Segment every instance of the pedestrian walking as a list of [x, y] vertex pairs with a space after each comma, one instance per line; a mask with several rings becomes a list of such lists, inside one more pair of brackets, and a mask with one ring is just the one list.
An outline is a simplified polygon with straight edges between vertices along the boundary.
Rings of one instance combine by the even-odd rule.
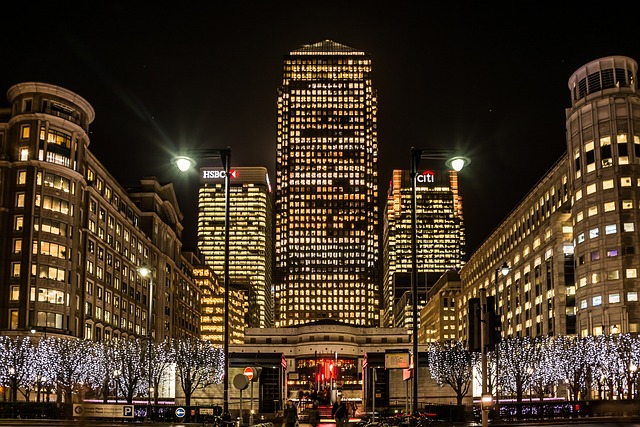
[[332, 416], [336, 422], [336, 427], [344, 427], [345, 422], [348, 418], [348, 410], [345, 404], [340, 396], [338, 396], [337, 399], [332, 408]]
[[295, 427], [297, 423], [298, 419], [298, 415], [296, 407], [291, 399], [289, 399], [286, 404], [285, 408], [283, 412], [286, 427]]

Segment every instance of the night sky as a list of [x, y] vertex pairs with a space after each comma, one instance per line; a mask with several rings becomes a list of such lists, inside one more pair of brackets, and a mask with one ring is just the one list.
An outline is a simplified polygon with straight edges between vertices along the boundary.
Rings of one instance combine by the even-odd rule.
[[[410, 147], [464, 150], [473, 161], [460, 177], [469, 253], [474, 251], [566, 150], [564, 112], [571, 105], [567, 79], [579, 67], [602, 56], [625, 55], [640, 61], [639, 3], [602, 4], [596, 9], [581, 1], [551, 8], [536, 2], [505, 2], [511, 9], [500, 8], [501, 2], [475, 2], [472, 8], [461, 2], [380, 2], [340, 1], [316, 2], [134, 2], [15, 2], [2, 8], [3, 47], [0, 62], [0, 91], [20, 82], [40, 81], [65, 87], [86, 99], [94, 108], [97, 116], [91, 127], [91, 150], [124, 187], [137, 185], [141, 176], [155, 175], [163, 182], [174, 181], [185, 220], [185, 247], [196, 245], [197, 177], [179, 177], [170, 163], [171, 154], [189, 147], [232, 148], [232, 166], [266, 166], [273, 178], [275, 166], [277, 87], [281, 84], [283, 56], [302, 45], [329, 39], [369, 53], [373, 61], [373, 82], [378, 91], [380, 197], [385, 197], [392, 169], [410, 168]], [[6, 96], [0, 106], [7, 107]]]

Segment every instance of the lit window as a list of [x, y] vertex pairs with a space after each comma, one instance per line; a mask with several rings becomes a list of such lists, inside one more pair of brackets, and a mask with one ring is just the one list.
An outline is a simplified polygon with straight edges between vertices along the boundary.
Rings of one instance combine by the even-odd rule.
[[632, 292], [627, 292], [627, 301], [632, 302], [638, 301], [638, 292], [634, 291], [630, 291]]
[[584, 213], [581, 211], [577, 213], [576, 218], [576, 222], [578, 222], [582, 221], [584, 217]]
[[582, 190], [577, 190], [575, 194], [575, 197], [576, 201], [580, 200], [582, 197]]
[[612, 270], [614, 271], [609, 271], [607, 274], [607, 279], [610, 280], [615, 280], [619, 279], [619, 274], [618, 270]]
[[623, 227], [624, 232], [633, 232], [634, 230], [634, 223], [625, 223], [624, 222]]
[[605, 180], [602, 182], [602, 186], [603, 190], [611, 189], [614, 187], [614, 183], [613, 179], [607, 179], [609, 180]]
[[624, 187], [630, 187], [632, 184], [631, 178], [629, 177], [623, 177], [619, 180], [621, 181], [621, 186]]
[[620, 301], [620, 294], [618, 293], [614, 293], [616, 294], [609, 294], [608, 301], [610, 304], [613, 303], [619, 303]]
[[633, 268], [628, 268], [630, 269], [626, 269], [626, 277], [629, 278], [637, 278], [637, 269]]
[[616, 205], [616, 203], [614, 202], [606, 202], [604, 205], [604, 212], [606, 212], [615, 211]]
[[23, 193], [17, 193], [16, 196], [16, 207], [20, 207], [18, 208], [24, 207], [25, 199], [25, 194]]
[[623, 200], [622, 203], [622, 209], [632, 209], [633, 207], [633, 201], [631, 200]]
[[607, 251], [607, 257], [614, 257], [618, 255], [618, 250], [616, 249], [610, 249], [608, 250]]
[[28, 139], [30, 136], [30, 125], [22, 125], [21, 128], [21, 138], [24, 139]]
[[20, 287], [16, 285], [10, 287], [10, 300], [13, 301], [18, 301], [19, 299], [20, 291]]
[[598, 306], [602, 304], [602, 297], [600, 296], [596, 296], [592, 297], [592, 305], [594, 306]]
[[582, 309], [586, 309], [588, 307], [587, 302], [587, 300], [586, 299], [582, 299], [580, 302], [580, 308]]
[[20, 277], [20, 262], [15, 262], [13, 263], [12, 264], [12, 277]]
[[589, 195], [595, 193], [597, 191], [596, 184], [594, 183], [587, 186], [587, 194]]
[[578, 243], [583, 243], [585, 239], [585, 237], [584, 233], [580, 233], [577, 238]]
[[593, 207], [589, 207], [588, 212], [588, 216], [590, 217], [598, 214], [598, 207], [596, 206], [591, 206]]
[[583, 287], [586, 286], [587, 282], [587, 281], [586, 277], [583, 277], [579, 279], [579, 287]]
[[605, 235], [614, 234], [617, 232], [617, 225], [615, 224], [605, 225]]
[[589, 231], [589, 237], [590, 239], [597, 238], [599, 235], [599, 230], [598, 228], [594, 228]]
[[22, 185], [26, 184], [26, 180], [27, 172], [23, 170], [22, 170], [17, 173], [17, 185]]
[[19, 158], [20, 161], [28, 161], [29, 159], [29, 149], [26, 147], [21, 147], [19, 153], [20, 153]]

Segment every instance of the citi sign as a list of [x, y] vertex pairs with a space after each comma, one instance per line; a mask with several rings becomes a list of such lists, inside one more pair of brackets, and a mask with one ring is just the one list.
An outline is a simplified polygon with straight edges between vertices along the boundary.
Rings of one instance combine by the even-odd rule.
[[434, 183], [435, 181], [435, 175], [433, 171], [429, 170], [427, 170], [422, 173], [417, 175], [416, 178], [416, 182], [421, 183]]
[[[223, 170], [203, 170], [202, 173], [202, 179], [224, 179], [225, 177], [225, 171]], [[230, 170], [229, 172], [230, 178], [237, 178], [238, 174], [238, 172], [234, 170]]]

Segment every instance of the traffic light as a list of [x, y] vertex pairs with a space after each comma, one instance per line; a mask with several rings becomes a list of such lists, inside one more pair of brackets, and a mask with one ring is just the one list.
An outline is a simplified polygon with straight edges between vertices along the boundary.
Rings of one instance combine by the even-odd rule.
[[468, 351], [473, 352], [480, 352], [481, 348], [481, 306], [479, 298], [471, 298], [468, 302]]
[[499, 315], [495, 311], [495, 297], [489, 296], [487, 299], [486, 315], [485, 318], [487, 321], [487, 339], [486, 346], [489, 351], [494, 351], [496, 345], [500, 343], [501, 339], [501, 319]]

